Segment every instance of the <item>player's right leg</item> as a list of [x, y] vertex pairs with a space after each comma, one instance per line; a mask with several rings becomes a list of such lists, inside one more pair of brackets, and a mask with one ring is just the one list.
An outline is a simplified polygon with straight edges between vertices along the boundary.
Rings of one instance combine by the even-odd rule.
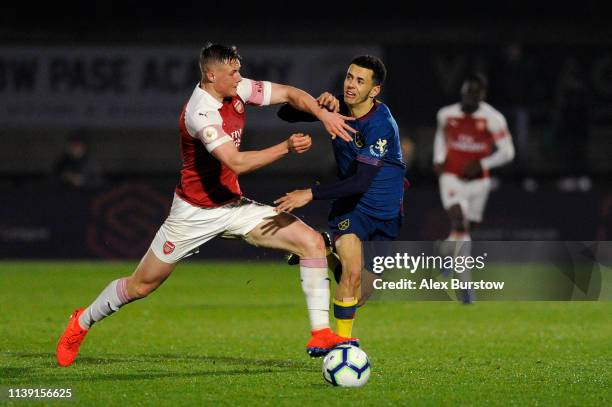
[[[469, 202], [468, 198], [469, 192], [467, 183], [459, 179], [456, 175], [449, 173], [443, 173], [439, 178], [440, 195], [443, 206], [447, 213], [450, 223], [450, 232], [446, 239], [439, 244], [439, 251], [441, 256], [457, 256], [463, 244], [463, 242], [471, 240], [469, 233], [469, 224], [466, 218], [466, 213], [469, 207]], [[442, 268], [441, 271], [442, 275], [449, 276], [453, 271], [452, 269]]]
[[108, 284], [91, 304], [86, 308], [80, 308], [74, 311], [70, 318], [68, 325], [59, 340], [56, 349], [56, 357], [60, 366], [68, 366], [72, 364], [86, 335], [93, 324], [113, 314], [126, 304], [145, 297], [161, 285], [174, 269], [175, 264], [166, 263], [158, 259], [150, 248], [131, 276], [117, 279]]
[[175, 195], [169, 216], [158, 231], [149, 249], [131, 276], [118, 279], [111, 282], [88, 307], [75, 310], [64, 333], [60, 338], [56, 350], [56, 357], [60, 365], [67, 366], [73, 362], [77, 355], [81, 344], [92, 325], [111, 315], [127, 303], [146, 297], [166, 280], [179, 260], [193, 253], [200, 245], [214, 237], [224, 226], [219, 221], [231, 210], [222, 208], [207, 210], [192, 206]]

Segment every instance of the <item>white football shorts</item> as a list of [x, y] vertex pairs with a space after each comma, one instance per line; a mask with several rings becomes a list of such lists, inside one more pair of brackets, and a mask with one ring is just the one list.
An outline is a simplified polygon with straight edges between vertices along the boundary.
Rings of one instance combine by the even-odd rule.
[[454, 174], [448, 173], [443, 173], [439, 178], [439, 183], [442, 203], [444, 208], [447, 210], [455, 204], [459, 204], [465, 217], [470, 221], [475, 222], [481, 222], [490, 190], [491, 182], [488, 177], [472, 180], [462, 180]]
[[175, 263], [184, 258], [198, 252], [198, 247], [215, 237], [230, 238], [243, 238], [258, 225], [267, 219], [278, 215], [273, 207], [256, 202], [246, 198], [241, 198], [233, 202], [220, 207], [212, 208], [203, 208], [192, 205], [183, 200], [175, 194], [169, 215], [158, 231], [150, 247], [156, 256], [165, 263]]

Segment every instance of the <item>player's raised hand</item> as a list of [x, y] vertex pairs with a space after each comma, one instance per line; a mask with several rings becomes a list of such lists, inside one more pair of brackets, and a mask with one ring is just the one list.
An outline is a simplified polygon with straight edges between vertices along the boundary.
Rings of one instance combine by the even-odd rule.
[[286, 194], [282, 197], [274, 201], [274, 204], [277, 204], [276, 208], [275, 208], [277, 212], [290, 212], [295, 209], [304, 206], [310, 202], [313, 198], [311, 189], [306, 189], [302, 190], [296, 190]]
[[323, 92], [317, 99], [317, 101], [321, 107], [323, 107], [333, 112], [339, 112], [340, 108], [340, 103], [338, 99], [334, 95], [329, 92]]
[[301, 133], [294, 133], [287, 140], [289, 152], [294, 153], [300, 154], [305, 152], [309, 150], [312, 145], [312, 141], [310, 135]]
[[352, 141], [352, 137], [349, 133], [356, 133], [356, 130], [346, 123], [345, 121], [355, 120], [351, 117], [342, 115], [336, 112], [331, 112], [325, 109], [321, 109], [318, 117], [324, 126], [326, 130], [332, 137], [332, 139], [339, 137], [345, 141], [350, 142]]

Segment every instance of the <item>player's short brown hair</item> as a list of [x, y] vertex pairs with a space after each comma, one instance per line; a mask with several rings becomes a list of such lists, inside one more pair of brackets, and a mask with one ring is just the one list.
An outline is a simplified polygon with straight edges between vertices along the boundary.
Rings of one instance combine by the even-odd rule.
[[242, 57], [238, 54], [237, 47], [233, 45], [227, 46], [219, 44], [208, 43], [201, 49], [199, 62], [202, 73], [207, 64], [214, 63], [227, 63], [236, 60], [241, 62]]
[[386, 78], [387, 72], [386, 68], [384, 64], [380, 58], [374, 56], [368, 55], [362, 55], [354, 58], [350, 63], [373, 71], [373, 80], [376, 85], [380, 85], [382, 86]]

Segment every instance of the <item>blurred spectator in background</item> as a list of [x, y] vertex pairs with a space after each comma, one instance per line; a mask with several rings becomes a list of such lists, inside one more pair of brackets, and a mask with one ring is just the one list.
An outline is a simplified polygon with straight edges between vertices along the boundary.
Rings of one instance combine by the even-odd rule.
[[591, 189], [592, 182], [588, 174], [587, 150], [589, 143], [589, 97], [583, 73], [576, 59], [570, 58], [562, 70], [557, 84], [555, 104], [553, 109], [552, 128], [554, 140], [560, 154], [561, 161], [564, 165], [562, 176], [558, 181], [558, 186], [562, 191], [569, 192], [578, 190], [585, 192]]
[[513, 135], [517, 150], [516, 164], [518, 172], [523, 178], [524, 185], [534, 186], [535, 180], [528, 175], [528, 164], [530, 160], [530, 151], [528, 130], [529, 126], [529, 115], [528, 104], [531, 96], [530, 91], [533, 83], [534, 69], [531, 63], [525, 58], [522, 45], [517, 42], [510, 42], [503, 47], [501, 58], [492, 66], [492, 82], [494, 87], [491, 91], [492, 98], [508, 121], [508, 127]]
[[61, 185], [66, 187], [80, 189], [93, 188], [100, 187], [103, 183], [103, 176], [99, 165], [89, 152], [88, 144], [83, 129], [70, 134], [67, 138], [63, 153], [56, 162], [54, 168], [54, 174]]

